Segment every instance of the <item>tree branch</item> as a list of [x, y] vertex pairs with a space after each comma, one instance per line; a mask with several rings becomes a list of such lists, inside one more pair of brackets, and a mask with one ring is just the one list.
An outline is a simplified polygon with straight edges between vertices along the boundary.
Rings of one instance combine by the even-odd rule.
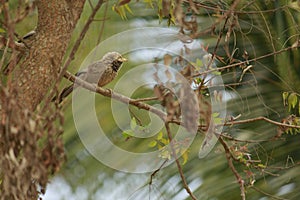
[[275, 121], [265, 117], [262, 116], [258, 117], [249, 119], [234, 121], [229, 121], [225, 122], [224, 126], [229, 126], [239, 124], [251, 123], [252, 122], [260, 121], [262, 120], [275, 125], [278, 126], [291, 128], [295, 128], [300, 129], [300, 126], [288, 124], [283, 123]]
[[244, 181], [238, 172], [235, 168], [232, 161], [232, 156], [229, 148], [225, 142], [222, 138], [223, 137], [219, 137], [219, 140], [223, 147], [225, 151], [226, 158], [228, 162], [228, 164], [231, 170], [235, 176], [240, 186], [241, 196], [242, 196], [242, 200], [246, 200], [245, 189], [244, 185]]
[[105, 88], [98, 87], [79, 78], [70, 73], [71, 72], [66, 71], [64, 77], [73, 82], [88, 90], [93, 91], [107, 97], [110, 97], [126, 104], [130, 104], [135, 106], [141, 109], [147, 110], [155, 114], [161, 118], [165, 123], [166, 120], [166, 114], [162, 111], [154, 107], [136, 100], [122, 95], [114, 92], [108, 89], [103, 89]]
[[165, 126], [169, 140], [170, 140], [170, 144], [172, 153], [173, 158], [174, 157], [178, 170], [179, 173], [183, 184], [183, 186], [187, 192], [193, 200], [197, 200], [193, 193], [190, 189], [187, 183], [186, 179], [184, 175], [183, 170], [180, 163], [176, 153], [176, 151], [173, 145], [174, 142], [172, 136], [169, 125], [169, 122], [167, 122], [166, 121]]
[[250, 62], [254, 62], [258, 60], [259, 60], [272, 56], [294, 49], [295, 48], [291, 46], [283, 49], [260, 56], [255, 58], [240, 62], [236, 63], [235, 63], [221, 67], [216, 68], [194, 74], [193, 77], [197, 77], [202, 75], [217, 71], [221, 71], [227, 69], [239, 66], [247, 64]]

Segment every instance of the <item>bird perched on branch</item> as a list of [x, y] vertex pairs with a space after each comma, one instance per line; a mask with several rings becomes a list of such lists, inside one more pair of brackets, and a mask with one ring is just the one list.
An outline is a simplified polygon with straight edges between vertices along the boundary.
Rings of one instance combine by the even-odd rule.
[[[104, 55], [102, 59], [91, 64], [85, 69], [75, 74], [78, 77], [85, 81], [93, 84], [97, 84], [100, 87], [104, 86], [112, 81], [117, 75], [119, 70], [123, 63], [127, 61], [127, 59], [123, 57], [120, 53], [116, 52], [109, 52]], [[79, 85], [73, 84], [63, 89], [61, 93], [58, 98], [60, 102], [72, 92]]]

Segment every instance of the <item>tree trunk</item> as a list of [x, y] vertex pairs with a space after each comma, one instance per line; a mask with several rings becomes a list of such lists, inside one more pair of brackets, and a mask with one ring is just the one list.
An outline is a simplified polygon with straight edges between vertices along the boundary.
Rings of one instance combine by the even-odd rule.
[[59, 73], [63, 58], [65, 54], [73, 31], [83, 9], [85, 0], [37, 0], [38, 16], [38, 22], [35, 36], [34, 37], [29, 50], [23, 62], [18, 69], [16, 69], [13, 75], [13, 82], [10, 89], [11, 91], [15, 89], [17, 102], [24, 108], [28, 108], [32, 112], [43, 99], [51, 87], [55, 83]]

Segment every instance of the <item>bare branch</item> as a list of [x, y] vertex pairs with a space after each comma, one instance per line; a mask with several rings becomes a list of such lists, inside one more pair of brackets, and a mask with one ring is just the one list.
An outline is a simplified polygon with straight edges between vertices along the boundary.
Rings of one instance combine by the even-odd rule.
[[[265, 10], [250, 11], [246, 11], [234, 10], [233, 12], [236, 14], [254, 14], [252, 15], [263, 13], [275, 13], [276, 11], [283, 10], [289, 6], [287, 5], [273, 9]], [[207, 10], [211, 10], [217, 12], [228, 12], [228, 10], [219, 8], [220, 7], [213, 7], [200, 2], [193, 1], [193, 3], [199, 10], [199, 8], [203, 8]], [[188, 3], [190, 3], [189, 0], [183, 0], [183, 2]]]
[[167, 163], [168, 159], [166, 159], [161, 165], [158, 169], [155, 170], [150, 176], [149, 185], [151, 185], [153, 181], [153, 177], [160, 171], [163, 166]]
[[250, 62], [254, 62], [258, 60], [259, 60], [272, 56], [288, 51], [293, 49], [295, 47], [290, 46], [290, 47], [285, 48], [271, 53], [260, 56], [255, 58], [240, 62], [236, 63], [235, 63], [221, 67], [208, 70], [204, 72], [200, 72], [193, 75], [193, 77], [197, 77], [202, 75], [217, 71], [222, 71], [222, 70], [231, 68], [236, 67], [247, 64]]
[[229, 148], [225, 142], [222, 138], [223, 137], [219, 137], [219, 140], [223, 147], [225, 151], [226, 158], [229, 166], [234, 175], [235, 175], [236, 179], [238, 182], [240, 186], [241, 196], [242, 196], [242, 200], [245, 200], [246, 198], [245, 192], [245, 188], [244, 181], [241, 176], [236, 169], [232, 161], [232, 159], [233, 159]]
[[234, 121], [229, 121], [225, 122], [224, 126], [229, 126], [239, 124], [251, 123], [252, 122], [260, 121], [262, 120], [275, 125], [278, 126], [282, 127], [295, 128], [300, 129], [300, 126], [288, 124], [283, 123], [271, 120], [271, 119], [261, 116], [259, 117], [249, 119]]
[[254, 189], [254, 190], [263, 194], [267, 196], [273, 198], [271, 199], [280, 200], [288, 200], [288, 199], [275, 196], [264, 191], [254, 186], [252, 186], [248, 188]]
[[172, 153], [173, 158], [174, 157], [178, 170], [179, 173], [183, 184], [183, 186], [187, 192], [193, 200], [197, 200], [197, 198], [196, 198], [191, 190], [188, 185], [186, 179], [184, 175], [183, 170], [177, 156], [176, 151], [173, 145], [173, 140], [169, 125], [169, 122], [167, 122], [166, 121], [165, 126], [169, 140], [170, 140], [170, 144]]

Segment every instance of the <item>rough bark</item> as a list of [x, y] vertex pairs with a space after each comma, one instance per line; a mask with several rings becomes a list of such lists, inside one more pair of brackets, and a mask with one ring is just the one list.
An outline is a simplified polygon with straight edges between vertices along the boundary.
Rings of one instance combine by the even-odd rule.
[[16, 99], [23, 108], [28, 108], [32, 112], [43, 99], [57, 78], [63, 58], [65, 54], [73, 31], [83, 9], [85, 0], [37, 0], [38, 16], [38, 22], [36, 30], [36, 34], [33, 40], [28, 53], [18, 69], [16, 69], [13, 75], [14, 79], [12, 85], [11, 90], [16, 89]]

